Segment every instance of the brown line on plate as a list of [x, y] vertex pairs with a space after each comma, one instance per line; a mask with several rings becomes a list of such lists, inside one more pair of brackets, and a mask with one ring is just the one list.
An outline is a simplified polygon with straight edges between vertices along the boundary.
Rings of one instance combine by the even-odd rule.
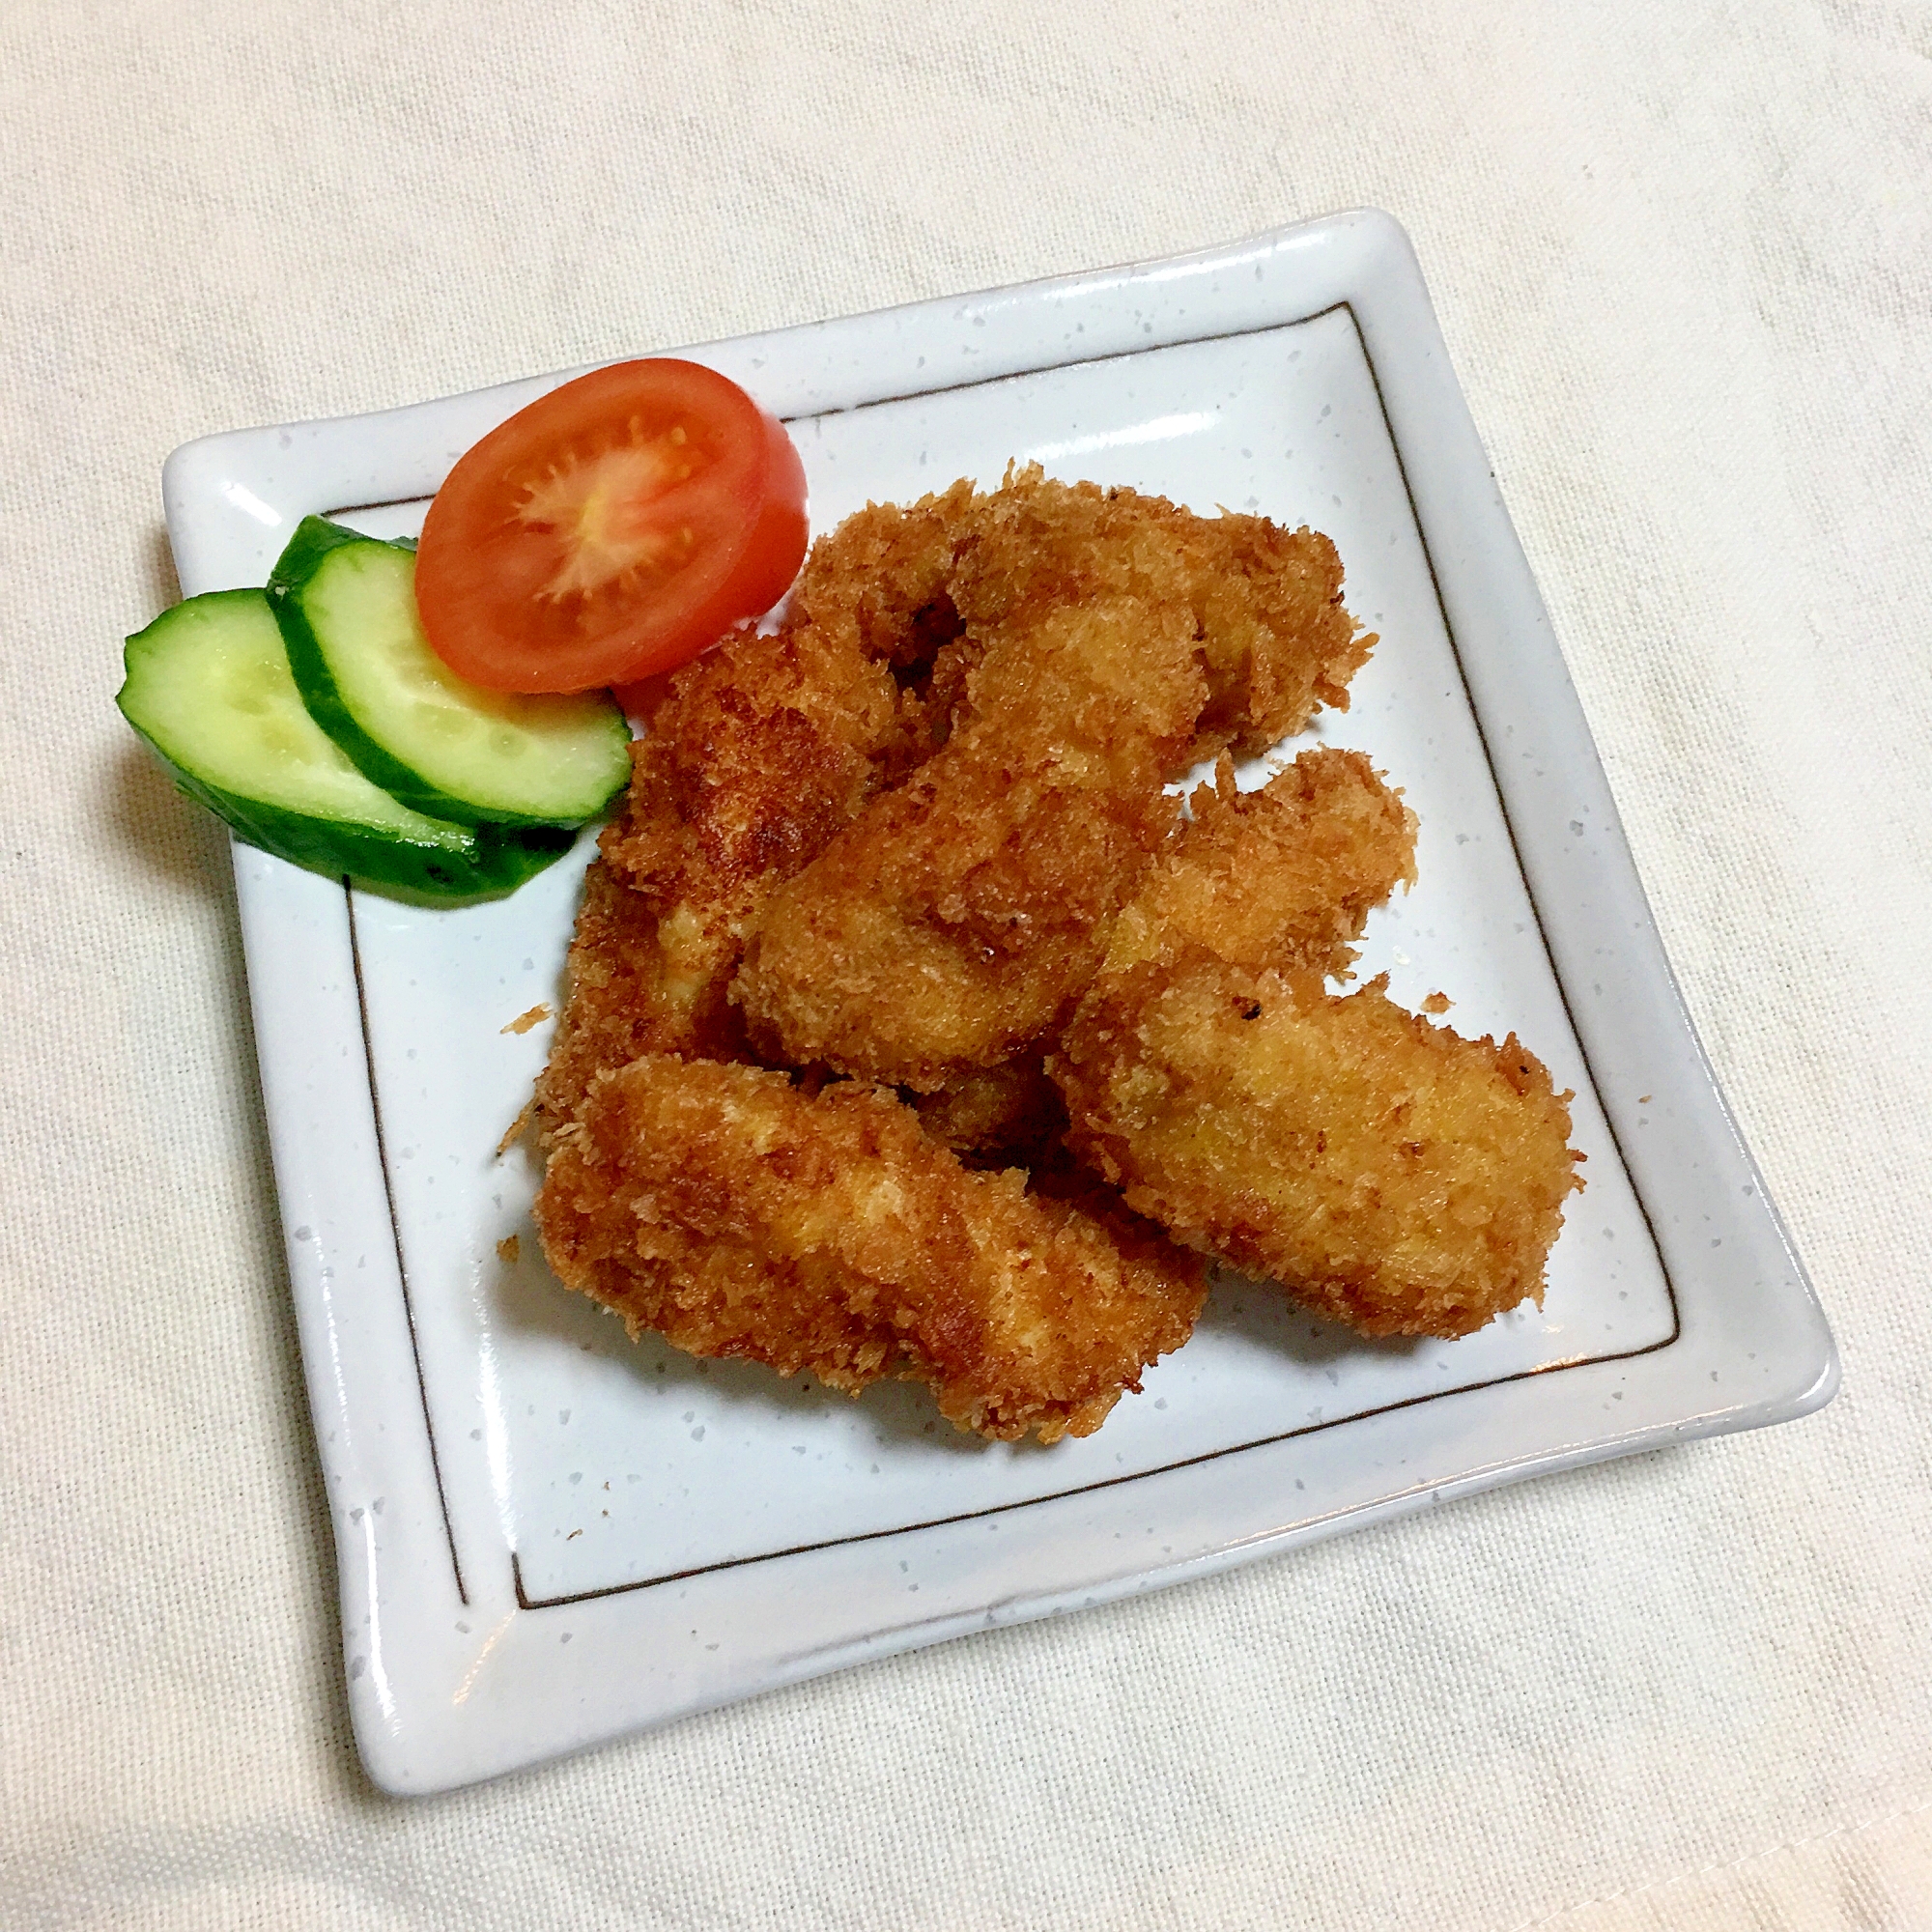
[[[1238, 1444], [1201, 1453], [1146, 1470], [1105, 1478], [1048, 1494], [944, 1517], [717, 1561], [626, 1582], [553, 1597], [531, 1598], [526, 1592], [518, 1550], [510, 1550], [512, 1579], [519, 1609], [531, 1610], [562, 1606], [650, 1588], [760, 1563], [993, 1517], [1114, 1488], [1321, 1433], [1326, 1430], [1438, 1401], [1446, 1397], [1476, 1392], [1588, 1365], [1635, 1359], [1674, 1346], [1679, 1335], [1673, 1334], [1641, 1348], [1599, 1356], [1568, 1358], [1560, 1363], [1535, 1366], [1484, 1381], [1431, 1391]], [[1459, 1479], [1452, 1475], [1430, 1487], [1440, 1488]]]
[[1428, 536], [1409, 483], [1399, 439], [1389, 416], [1379, 376], [1351, 303], [1343, 302], [1368, 370], [1429, 574], [1432, 589], [1489, 773], [1497, 807], [1510, 838], [1512, 854], [1529, 904], [1537, 937], [1594, 1093], [1605, 1129], [1626, 1178], [1666, 1289], [1672, 1319], [1671, 1332], [1658, 1348], [1670, 1346], [1682, 1336], [1682, 1317], [1674, 1281], [1642, 1193], [1635, 1184], [1626, 1153], [1608, 1108], [1604, 1105], [1590, 1053], [1576, 1020], [1567, 986], [1550, 949], [1541, 905], [1532, 890], [1481, 713], [1470, 691], [1460, 646], [1448, 612]]
[[385, 1141], [377, 1065], [372, 1042], [353, 885], [346, 876], [342, 881], [348, 914], [353, 967], [376, 1141], [427, 1441], [447, 1547], [459, 1599], [466, 1607], [469, 1605], [441, 1474], [404, 1248]]

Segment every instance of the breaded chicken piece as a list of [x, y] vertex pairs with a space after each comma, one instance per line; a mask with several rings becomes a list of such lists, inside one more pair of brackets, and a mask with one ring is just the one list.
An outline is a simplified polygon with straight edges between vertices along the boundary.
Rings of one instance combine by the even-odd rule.
[[633, 751], [633, 780], [624, 806], [600, 838], [601, 857], [590, 868], [568, 966], [568, 988], [556, 1041], [536, 1096], [546, 1123], [567, 1119], [594, 1072], [650, 1051], [734, 1060], [745, 1051], [743, 1022], [724, 998], [748, 923], [773, 889], [810, 861], [875, 790], [900, 777], [932, 751], [932, 712], [923, 692], [901, 679], [929, 662], [957, 628], [943, 589], [978, 499], [966, 483], [906, 508], [871, 506], [812, 546], [785, 627], [774, 638], [735, 633], [668, 679]]
[[1568, 1111], [1543, 1065], [1515, 1038], [1465, 1040], [1392, 1005], [1380, 979], [1346, 998], [1326, 994], [1316, 975], [1259, 972], [1196, 952], [1172, 962], [1150, 960], [1115, 976], [1067, 1029], [1053, 1069], [1068, 1103], [1073, 1149], [1172, 1235], [1275, 1280], [1315, 1311], [1372, 1335], [1464, 1335], [1529, 1296], [1541, 1301], [1544, 1266], [1576, 1179]]
[[[969, 633], [981, 634], [1013, 616], [1030, 629], [1036, 611], [1111, 593], [1178, 608], [1193, 638], [1208, 689], [1208, 700], [1168, 743], [1167, 778], [1174, 778], [1226, 746], [1240, 755], [1256, 753], [1303, 728], [1320, 706], [1347, 709], [1349, 681], [1367, 660], [1377, 639], [1359, 629], [1342, 603], [1343, 568], [1332, 542], [1319, 531], [1286, 529], [1261, 517], [1226, 512], [1209, 519], [1127, 489], [1048, 480], [1037, 464], [1009, 470], [1003, 487], [982, 498], [952, 584], [952, 600]], [[1024, 662], [1001, 690], [975, 693], [976, 706], [987, 710], [1008, 702], [1024, 718], [1034, 710]], [[1118, 644], [1106, 655], [1118, 668], [1131, 669], [1131, 655]]]
[[1370, 909], [1414, 877], [1415, 817], [1359, 753], [1311, 750], [1259, 791], [1237, 794], [1226, 760], [1120, 921], [1108, 958], [1047, 1065], [1069, 1107], [1068, 1146], [1173, 1235], [1280, 1283], [1314, 1309], [1370, 1333], [1461, 1335], [1542, 1290], [1543, 1267], [1575, 1179], [1567, 1110], [1544, 1068], [1516, 1039], [1468, 1041], [1396, 1009], [1378, 981], [1347, 998], [1326, 994], [1321, 981], [1349, 964]]
[[1190, 797], [1191, 819], [1154, 861], [1115, 929], [1102, 971], [1117, 972], [1150, 958], [1172, 959], [1190, 947], [1255, 967], [1303, 966], [1330, 975], [1347, 967], [1371, 909], [1415, 880], [1416, 817], [1359, 752], [1321, 747], [1305, 752], [1260, 789], [1243, 793], [1236, 785], [1232, 760], [1223, 754], [1211, 784], [1198, 785]]
[[1210, 748], [1300, 727], [1320, 700], [1336, 701], [1370, 646], [1339, 605], [1339, 571], [1325, 539], [1276, 531], [1256, 519], [1203, 519], [1134, 493], [1048, 483], [1034, 467], [983, 499], [951, 582], [972, 653], [947, 742], [907, 784], [871, 804], [764, 907], [734, 988], [760, 1052], [796, 1065], [821, 1061], [842, 1071], [928, 1093], [1015, 1054], [1062, 1021], [1105, 956], [1115, 920], [1177, 814], [1161, 784]]
[[1053, 759], [997, 764], [956, 737], [904, 786], [876, 800], [805, 872], [771, 895], [734, 987], [760, 1051], [791, 1065], [822, 1061], [842, 1071], [927, 1094], [1010, 1056], [1045, 1032], [1071, 1005], [1100, 963], [1114, 918], [1174, 818], [1175, 807], [1154, 782], [1135, 790], [1067, 785]]
[[633, 750], [633, 778], [624, 806], [604, 832], [588, 877], [567, 968], [568, 988], [556, 1041], [537, 1093], [547, 1122], [566, 1118], [594, 1072], [649, 1051], [731, 1059], [743, 1052], [743, 1024], [725, 997], [748, 920], [781, 880], [809, 861], [888, 776], [904, 753], [907, 725], [897, 687], [888, 669], [810, 628], [768, 638], [733, 636], [679, 672]]
[[[1158, 954], [1168, 958], [1187, 944], [1211, 945], [1224, 956], [1260, 966], [1298, 964], [1335, 973], [1347, 966], [1371, 908], [1414, 879], [1415, 817], [1359, 753], [1323, 748], [1306, 752], [1260, 791], [1238, 792], [1231, 759], [1223, 753], [1212, 783], [1197, 787], [1189, 801], [1192, 817], [1156, 856], [1115, 926], [1101, 976]], [[1014, 1059], [960, 1075], [915, 1101], [923, 1125], [973, 1164], [1039, 1166], [1064, 1157], [1065, 1112], [1041, 1060], [1056, 1042], [1051, 1035]]]
[[1004, 1439], [1092, 1434], [1145, 1367], [1187, 1339], [1206, 1292], [1200, 1262], [1120, 1218], [1110, 1227], [1062, 1203], [1028, 1196], [1018, 1173], [972, 1173], [924, 1134], [910, 1108], [876, 1089], [839, 1082], [810, 1095], [779, 1072], [649, 1055], [594, 1081], [575, 1120], [556, 1131], [535, 1215], [552, 1266], [565, 1282], [695, 1355], [746, 1357], [855, 1393], [883, 1376], [919, 1379], [933, 1388], [943, 1413], [962, 1429]]

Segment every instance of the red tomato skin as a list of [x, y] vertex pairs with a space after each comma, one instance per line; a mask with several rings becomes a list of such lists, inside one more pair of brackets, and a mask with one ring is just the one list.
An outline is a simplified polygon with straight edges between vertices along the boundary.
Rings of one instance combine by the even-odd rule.
[[[462, 457], [430, 507], [417, 555], [417, 602], [430, 646], [459, 674], [486, 688], [514, 692], [570, 692], [636, 681], [685, 662], [741, 620], [760, 615], [783, 595], [803, 559], [808, 536], [804, 467], [782, 425], [726, 379], [700, 364], [658, 358], [608, 367], [558, 387], [499, 426]], [[554, 523], [531, 522], [529, 506], [539, 492], [603, 462], [621, 462], [640, 442], [661, 448], [666, 422], [692, 460], [653, 497], [617, 499], [616, 527], [663, 547], [675, 534], [690, 553], [689, 560], [628, 601], [623, 588], [556, 591], [579, 553]]]
[[753, 606], [719, 622], [699, 648], [661, 652], [642, 662], [638, 671], [613, 684], [612, 696], [634, 720], [644, 717], [663, 694], [665, 675], [700, 654], [746, 619], [761, 616], [779, 603], [795, 579], [809, 544], [809, 525], [805, 507], [806, 482], [802, 461], [781, 422], [768, 418], [774, 438], [772, 459], [779, 485], [768, 497], [759, 524], [751, 540], [751, 553], [766, 561], [763, 573], [749, 579], [744, 602]]
[[772, 484], [746, 548], [760, 566], [746, 575], [737, 603], [743, 606], [703, 626], [709, 633], [696, 648], [657, 649], [643, 656], [619, 683], [637, 683], [674, 668], [700, 653], [742, 620], [761, 616], [780, 601], [798, 574], [809, 542], [805, 475], [802, 461], [781, 422], [768, 416]]

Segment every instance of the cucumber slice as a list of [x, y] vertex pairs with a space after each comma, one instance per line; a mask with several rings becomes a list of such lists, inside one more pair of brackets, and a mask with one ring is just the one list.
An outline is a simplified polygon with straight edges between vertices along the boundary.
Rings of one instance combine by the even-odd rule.
[[504, 893], [552, 862], [574, 842], [569, 833], [457, 825], [413, 812], [368, 781], [310, 718], [291, 676], [279, 628], [263, 592], [243, 589], [202, 595], [180, 604], [126, 642], [127, 676], [116, 701], [132, 727], [161, 755], [181, 788], [215, 811], [244, 839], [295, 864], [337, 877], [347, 874], [440, 899]]
[[270, 579], [268, 594], [282, 629], [294, 676], [311, 714], [365, 775], [412, 808], [432, 816], [460, 822], [575, 826], [597, 814], [628, 780], [630, 732], [620, 710], [605, 695], [522, 696], [487, 691], [456, 676], [429, 649], [413, 600], [413, 549], [371, 539], [313, 516], [299, 526]]

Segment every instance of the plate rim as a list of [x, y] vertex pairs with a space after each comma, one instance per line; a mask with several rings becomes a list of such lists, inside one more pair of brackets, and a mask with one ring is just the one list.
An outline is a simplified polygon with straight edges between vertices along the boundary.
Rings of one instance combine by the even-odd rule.
[[[290, 1029], [307, 992], [359, 982], [352, 905], [341, 889], [237, 843], [234, 857], [263, 1085], [308, 1390], [335, 1532], [352, 1718], [364, 1763], [376, 1784], [396, 1794], [443, 1790], [859, 1660], [1200, 1576], [1448, 1497], [1685, 1438], [1782, 1422], [1820, 1407], [1837, 1390], [1838, 1356], [1822, 1310], [1731, 1116], [1664, 953], [1574, 687], [1453, 370], [1409, 240], [1390, 215], [1368, 209], [1292, 225], [1227, 246], [675, 350], [749, 382], [783, 415], [816, 414], [1231, 333], [1230, 317], [1278, 328], [1346, 306], [1360, 339], [1553, 975], [1671, 1289], [1676, 1332], [1646, 1348], [1414, 1399], [1397, 1409], [1469, 1402], [1522, 1383], [1509, 1410], [1531, 1446], [1369, 1493], [1337, 1481], [1328, 1509], [1217, 1523], [1209, 1545], [1161, 1564], [1061, 1576], [980, 1602], [970, 1580], [938, 1614], [881, 1625], [875, 1615], [691, 1672], [647, 1697], [470, 1695], [477, 1683], [558, 1669], [528, 1625], [569, 1605], [592, 1625], [571, 1673], [621, 1643], [628, 1585], [550, 1603], [476, 1590], [476, 1618], [500, 1617], [478, 1652], [431, 1628], [449, 1603], [433, 1546], [445, 1543], [461, 1607], [472, 1606], [436, 1446], [400, 1252], [387, 1313], [334, 1282], [317, 1228], [374, 1214], [382, 1162], [371, 1063], [359, 1070], [369, 1146], [325, 1155], [316, 1125], [358, 1105], [356, 1067], [294, 1066]], [[575, 368], [384, 412], [220, 433], [182, 445], [163, 466], [163, 503], [185, 594], [262, 580], [279, 541], [274, 516], [426, 497], [464, 446]], [[1780, 1352], [1776, 1384], [1739, 1402], [1631, 1401], [1625, 1427], [1581, 1434], [1548, 1395], [1556, 1373], [1607, 1386], [1620, 1362], [1682, 1350], [1667, 1382], [1733, 1365], [1726, 1321], [1701, 1268], [1682, 1289], [1652, 1206], [1674, 1182], [1634, 1134], [1629, 1091], [1601, 1063], [1635, 1031], [1660, 1054], [1682, 1108], [1674, 1139], [1731, 1188], [1727, 1285], [1744, 1248]], [[1394, 1455], [1414, 1444], [1389, 1411], [1377, 1409], [1230, 1451], [1268, 1490], [1263, 1466], [1316, 1430]], [[895, 336], [952, 343], [959, 376], [882, 392]], [[1525, 716], [1567, 755], [1531, 772], [1497, 759], [1491, 726]], [[1109, 319], [1070, 354], [1041, 355], [1057, 324]], [[821, 1591], [808, 1550], [771, 1556]], [[1010, 1507], [1078, 1516], [1085, 1505], [1059, 1495]], [[421, 1441], [369, 1423], [413, 1412]], [[880, 1533], [908, 1549], [947, 1524]], [[1138, 295], [1160, 319], [1151, 326], [1122, 297]], [[281, 472], [301, 465], [307, 498]], [[1600, 904], [1575, 904], [1579, 876]], [[1156, 1485], [1176, 1469], [1122, 1479]]]

